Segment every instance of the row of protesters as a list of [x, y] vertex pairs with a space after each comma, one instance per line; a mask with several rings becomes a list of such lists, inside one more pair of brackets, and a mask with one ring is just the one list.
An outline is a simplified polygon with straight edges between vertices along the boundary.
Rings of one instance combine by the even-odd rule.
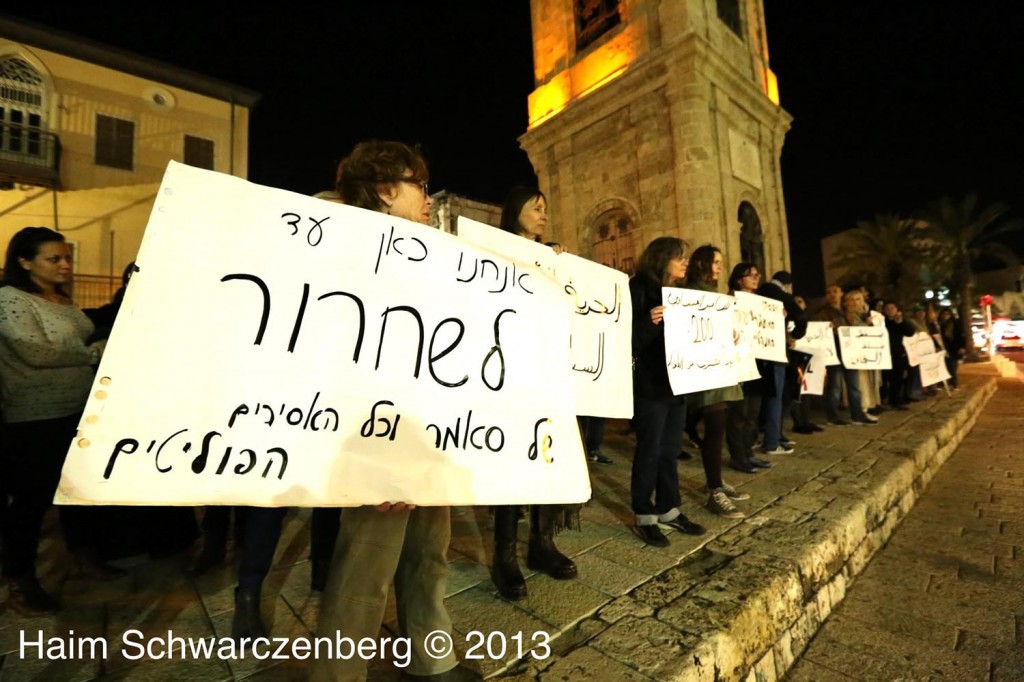
[[[877, 423], [877, 418], [865, 412], [862, 399], [859, 372], [838, 364], [826, 371], [825, 400], [825, 410], [828, 423], [835, 426], [858, 425], [872, 425]], [[839, 328], [843, 326], [864, 324], [861, 311], [864, 306], [863, 294], [858, 288], [845, 293], [839, 285], [830, 285], [826, 290], [826, 302], [816, 313], [813, 319], [830, 322], [836, 339], [836, 349], [841, 353], [838, 338]], [[839, 411], [844, 384], [846, 389], [848, 406], [850, 411], [850, 421], [845, 420], [840, 416]]]
[[[60, 603], [39, 584], [36, 565], [43, 518], [55, 495], [68, 448], [73, 439], [93, 382], [95, 370], [105, 346], [105, 341], [87, 342], [96, 329], [87, 316], [73, 304], [67, 289], [72, 277], [72, 253], [62, 234], [45, 227], [26, 227], [15, 234], [8, 245], [0, 298], [0, 383], [5, 423], [0, 476], [4, 481], [11, 502], [3, 520], [3, 576], [9, 586], [8, 607], [22, 615], [41, 615], [57, 611]], [[73, 553], [77, 577], [93, 580], [108, 580], [124, 575], [124, 571], [103, 563], [97, 547], [104, 528], [97, 520], [99, 507], [62, 506], [59, 514], [67, 548]]]
[[[705, 507], [713, 513], [724, 518], [744, 518], [745, 514], [735, 506], [734, 501], [749, 500], [749, 494], [736, 490], [722, 479], [722, 451], [726, 433], [727, 404], [743, 402], [743, 392], [739, 384], [729, 386], [704, 390], [686, 394], [688, 410], [699, 412], [704, 424], [704, 432], [701, 439], [700, 452], [709, 495]], [[721, 250], [710, 244], [697, 247], [690, 259], [684, 284], [685, 288], [716, 293], [723, 266]]]

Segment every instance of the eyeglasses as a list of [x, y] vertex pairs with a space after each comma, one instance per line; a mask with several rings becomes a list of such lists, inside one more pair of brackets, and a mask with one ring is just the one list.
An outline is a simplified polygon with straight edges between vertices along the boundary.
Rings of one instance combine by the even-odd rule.
[[420, 180], [413, 178], [401, 178], [399, 182], [411, 184], [418, 186], [422, 190], [424, 197], [429, 196], [428, 183], [426, 180]]

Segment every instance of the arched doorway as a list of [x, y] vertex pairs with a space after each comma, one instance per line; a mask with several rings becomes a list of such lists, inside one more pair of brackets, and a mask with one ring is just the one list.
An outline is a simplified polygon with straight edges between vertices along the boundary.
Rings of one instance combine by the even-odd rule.
[[739, 204], [738, 219], [741, 224], [740, 239], [741, 257], [743, 261], [754, 263], [764, 277], [769, 277], [765, 270], [765, 263], [763, 234], [760, 220], [755, 208], [748, 201], [744, 201]]
[[638, 233], [637, 222], [632, 211], [618, 202], [612, 201], [598, 207], [599, 213], [591, 224], [591, 248], [592, 260], [630, 275], [634, 274], [638, 255], [636, 240]]

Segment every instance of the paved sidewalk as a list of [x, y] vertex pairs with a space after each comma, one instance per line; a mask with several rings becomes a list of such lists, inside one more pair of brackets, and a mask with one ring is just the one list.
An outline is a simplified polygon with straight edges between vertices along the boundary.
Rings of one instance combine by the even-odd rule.
[[[467, 663], [482, 674], [532, 680], [680, 680], [775, 679], [775, 670], [786, 670], [852, 579], [910, 506], [922, 484], [965, 430], [994, 387], [991, 369], [962, 373], [963, 390], [913, 405], [909, 412], [884, 413], [878, 426], [830, 428], [813, 436], [799, 436], [796, 454], [774, 457], [775, 468], [750, 476], [726, 470], [727, 480], [752, 496], [738, 505], [749, 514], [746, 520], [724, 520], [704, 511], [703, 473], [698, 457], [679, 464], [685, 512], [710, 530], [700, 539], [669, 532], [670, 548], [647, 547], [630, 532], [629, 477], [634, 442], [621, 421], [609, 421], [605, 449], [614, 463], [590, 467], [594, 498], [583, 510], [582, 531], [559, 534], [557, 544], [579, 565], [579, 578], [562, 582], [525, 571], [527, 524], [520, 524], [520, 553], [530, 597], [514, 604], [498, 598], [487, 572], [493, 546], [491, 520], [487, 509], [454, 507], [448, 597], [460, 658], [465, 660], [470, 632], [496, 632], [507, 646], [497, 656]], [[304, 660], [222, 660], [215, 657], [130, 660], [122, 646], [124, 633], [137, 628], [148, 637], [227, 637], [233, 610], [234, 565], [229, 564], [193, 581], [182, 574], [189, 556], [155, 560], [139, 557], [117, 562], [131, 572], [126, 578], [99, 585], [69, 579], [68, 557], [51, 524], [40, 562], [42, 582], [60, 596], [65, 608], [54, 618], [20, 619], [7, 610], [0, 613], [0, 682], [131, 681], [287, 682], [306, 678]], [[293, 510], [287, 517], [272, 571], [264, 585], [263, 613], [274, 637], [308, 637], [315, 627], [320, 595], [309, 592], [309, 510]], [[42, 657], [19, 654], [20, 641], [39, 638], [100, 637], [110, 644], [107, 657], [65, 650]], [[521, 632], [527, 646], [534, 632], [550, 635], [553, 655], [544, 659], [517, 654], [514, 637]], [[400, 672], [384, 660], [371, 671], [371, 681], [397, 681]], [[989, 503], [993, 511], [1006, 502], [1003, 491]], [[1024, 535], [1024, 527], [1006, 526], [1004, 533]], [[992, 636], [986, 629], [964, 630]], [[394, 627], [393, 607], [386, 619]], [[999, 561], [1015, 562], [1011, 553]]]
[[785, 680], [791, 682], [959, 680], [1013, 682], [1024, 680], [1024, 425], [1024, 384], [1014, 379], [1000, 379], [998, 391], [982, 411], [972, 431], [946, 463], [892, 537], [852, 586]]

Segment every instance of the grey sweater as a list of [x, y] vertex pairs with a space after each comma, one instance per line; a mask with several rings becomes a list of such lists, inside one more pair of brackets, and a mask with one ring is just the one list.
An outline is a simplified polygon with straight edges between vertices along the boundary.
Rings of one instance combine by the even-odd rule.
[[0, 384], [4, 421], [8, 423], [43, 420], [69, 416], [82, 411], [87, 400], [100, 354], [99, 347], [84, 345], [95, 327], [83, 312], [73, 305], [55, 303], [11, 286], [0, 287]]

